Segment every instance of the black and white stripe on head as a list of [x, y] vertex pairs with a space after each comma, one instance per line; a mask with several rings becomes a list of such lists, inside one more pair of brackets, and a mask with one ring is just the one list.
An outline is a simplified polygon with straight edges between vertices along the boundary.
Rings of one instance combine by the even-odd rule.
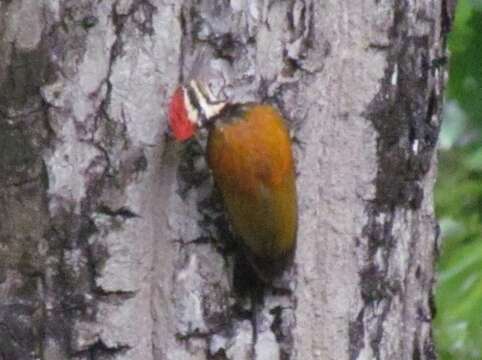
[[209, 122], [213, 118], [220, 114], [227, 104], [226, 102], [217, 100], [208, 88], [203, 86], [202, 84], [192, 79], [184, 88], [184, 104], [190, 120], [198, 126], [200, 127], [205, 123]]

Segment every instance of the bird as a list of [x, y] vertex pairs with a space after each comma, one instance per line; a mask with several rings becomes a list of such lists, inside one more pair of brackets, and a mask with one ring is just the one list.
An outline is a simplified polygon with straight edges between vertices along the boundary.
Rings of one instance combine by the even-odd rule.
[[200, 128], [208, 128], [208, 137], [206, 149], [207, 164], [211, 171], [215, 185], [219, 190], [233, 231], [248, 261], [259, 278], [265, 283], [280, 275], [292, 260], [295, 253], [298, 222], [297, 194], [295, 179], [295, 167], [291, 139], [283, 116], [273, 105], [253, 102], [237, 103], [216, 99], [208, 87], [198, 80], [192, 80], [177, 87], [170, 99], [168, 116], [170, 129], [175, 139], [181, 143], [193, 137]]

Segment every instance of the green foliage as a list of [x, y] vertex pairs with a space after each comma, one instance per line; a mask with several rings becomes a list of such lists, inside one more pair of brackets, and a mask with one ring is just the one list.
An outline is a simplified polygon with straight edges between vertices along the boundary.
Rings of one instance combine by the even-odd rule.
[[482, 68], [481, 64], [482, 56], [482, 0], [474, 1], [464, 0], [460, 0], [458, 4], [454, 26], [454, 31], [450, 34], [449, 41], [449, 47], [451, 52], [450, 65], [450, 74], [447, 91], [448, 98], [455, 99], [471, 120], [477, 126], [482, 126]]
[[439, 264], [439, 279], [436, 295], [437, 315], [435, 321], [435, 332], [438, 350], [442, 360], [482, 360], [482, 143], [481, 139], [482, 127], [482, 1], [459, 0], [454, 27], [449, 39], [451, 53], [449, 81], [447, 92], [448, 100], [440, 141], [441, 147], [438, 182], [436, 189], [436, 208], [442, 230], [443, 241], [442, 252]]
[[441, 153], [441, 165], [439, 173], [439, 182], [436, 190], [437, 208], [443, 235], [442, 255], [439, 262], [439, 284], [436, 295], [436, 300], [438, 311], [435, 323], [439, 350], [443, 359], [482, 359], [482, 275], [482, 186], [481, 182], [482, 174], [482, 148], [476, 149], [459, 148]]

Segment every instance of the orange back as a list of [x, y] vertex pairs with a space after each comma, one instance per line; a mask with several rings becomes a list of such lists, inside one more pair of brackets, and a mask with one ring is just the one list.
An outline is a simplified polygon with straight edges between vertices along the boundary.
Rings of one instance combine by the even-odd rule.
[[295, 245], [297, 225], [297, 202], [295, 182], [295, 173], [290, 138], [282, 117], [276, 109], [269, 105], [247, 105], [243, 116], [227, 121], [219, 120], [209, 133], [208, 146], [208, 161], [216, 183], [222, 194], [226, 208], [236, 234], [241, 237], [248, 249], [258, 258], [275, 260], [291, 252]]

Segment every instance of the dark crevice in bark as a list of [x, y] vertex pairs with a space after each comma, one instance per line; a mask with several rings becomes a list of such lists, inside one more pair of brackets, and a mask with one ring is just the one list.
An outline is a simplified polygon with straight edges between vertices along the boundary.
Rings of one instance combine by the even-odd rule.
[[438, 358], [434, 343], [432, 340], [432, 330], [430, 333], [430, 337], [427, 337], [424, 342], [423, 350], [423, 354], [425, 358], [425, 360], [437, 360]]
[[[49, 235], [50, 242], [57, 245], [52, 249], [54, 253], [50, 255], [59, 259], [54, 279], [56, 287], [50, 296], [56, 303], [55, 307], [57, 311], [53, 313], [50, 322], [53, 327], [62, 324], [64, 334], [56, 332], [54, 338], [65, 337], [64, 349], [70, 354], [73, 350], [71, 346], [73, 339], [73, 325], [76, 320], [81, 319], [87, 321], [94, 321], [97, 309], [93, 292], [95, 271], [91, 259], [88, 239], [95, 231], [88, 219], [71, 214], [64, 213], [61, 220], [58, 216], [53, 219], [54, 225]], [[87, 260], [85, 264], [76, 264], [71, 262], [72, 251], [80, 251], [81, 256]]]
[[77, 357], [82, 357], [87, 356], [89, 360], [95, 360], [100, 358], [102, 359], [111, 358], [115, 358], [116, 355], [121, 355], [126, 353], [130, 348], [129, 346], [120, 345], [113, 347], [109, 347], [99, 340], [92, 345], [86, 350], [78, 351], [71, 354]]
[[15, 304], [3, 305], [0, 308], [0, 355], [6, 360], [14, 359], [23, 360], [30, 360], [32, 352], [35, 354], [35, 349], [38, 343], [37, 334], [38, 329], [32, 326], [34, 318], [35, 307], [31, 305]]
[[[392, 231], [394, 222], [394, 215], [389, 213], [381, 223], [378, 219], [382, 215], [374, 205], [368, 209], [370, 222], [366, 226], [362, 235], [368, 240], [368, 249], [366, 263], [359, 275], [360, 276], [361, 296], [365, 306], [360, 314], [373, 313], [379, 314], [376, 318], [368, 320], [366, 317], [362, 318], [361, 325], [357, 319], [358, 328], [369, 321], [371, 325], [370, 328], [376, 328], [370, 333], [369, 340], [369, 344], [376, 359], [380, 359], [380, 346], [382, 338], [384, 334], [384, 322], [390, 309], [393, 298], [400, 295], [401, 287], [397, 280], [389, 277], [389, 271], [391, 255], [395, 244], [395, 240], [392, 235]], [[350, 356], [355, 359], [363, 347], [366, 346], [360, 338], [352, 338], [358, 342], [350, 345], [352, 351]], [[381, 252], [381, 256], [377, 256], [377, 252]], [[376, 260], [381, 259], [382, 263]]]
[[135, 1], [131, 9], [131, 10], [134, 15], [132, 18], [133, 23], [135, 24], [140, 32], [145, 35], [152, 36], [154, 33], [153, 20], [153, 16], [157, 11], [157, 7], [150, 2], [146, 0], [139, 0]]
[[421, 360], [421, 351], [419, 347], [419, 344], [416, 337], [414, 337], [413, 342], [413, 347], [412, 360]]
[[42, 43], [38, 47], [32, 50], [24, 51], [18, 50], [13, 43], [11, 49], [10, 65], [7, 71], [7, 78], [4, 83], [0, 83], [1, 92], [0, 93], [0, 108], [4, 112], [8, 113], [13, 111], [25, 109], [30, 110], [33, 106], [38, 108], [39, 102], [39, 89], [46, 81], [49, 77], [51, 70], [47, 45]]
[[3, 80], [0, 84], [0, 209], [2, 216], [0, 223], [0, 259], [0, 284], [5, 295], [0, 306], [0, 358], [24, 360], [35, 358], [43, 358], [44, 341], [53, 334], [61, 344], [64, 337], [59, 334], [66, 331], [61, 321], [54, 326], [50, 321], [51, 317], [46, 302], [45, 294], [48, 290], [47, 275], [48, 271], [47, 256], [42, 250], [48, 228], [49, 218], [46, 194], [48, 183], [45, 165], [41, 157], [42, 151], [50, 144], [52, 132], [47, 125], [47, 107], [40, 95], [39, 88], [52, 79], [54, 66], [50, 59], [50, 40], [47, 36], [49, 25], [45, 17], [39, 43], [33, 49], [20, 49], [15, 42], [8, 43], [0, 41], [0, 51], [10, 56], [3, 59], [8, 65], [5, 69], [6, 73], [0, 75]]
[[[405, 15], [410, 11], [405, 2], [400, 2], [393, 16], [396, 20], [391, 34], [392, 44], [389, 52], [385, 78], [382, 83], [382, 88], [368, 109], [366, 116], [371, 119], [379, 134], [378, 150], [380, 161], [380, 166], [377, 187], [377, 195], [375, 201], [379, 207], [389, 209], [398, 206], [417, 209], [420, 204], [423, 194], [416, 195], [413, 199], [414, 188], [419, 180], [425, 175], [429, 168], [439, 129], [439, 125], [432, 122], [432, 113], [439, 110], [434, 88], [439, 80], [434, 77], [428, 65], [428, 55], [435, 39], [430, 39], [426, 36], [418, 37], [405, 37], [405, 29], [410, 25]], [[397, 84], [391, 83], [393, 77], [396, 77]], [[388, 95], [389, 101], [385, 100]]]
[[364, 309], [361, 309], [356, 319], [350, 322], [348, 334], [349, 338], [349, 344], [350, 360], [357, 360], [361, 350], [364, 346], [364, 338], [365, 334], [364, 329]]
[[[111, 103], [112, 88], [112, 84], [110, 80], [112, 73], [112, 68], [117, 58], [121, 56], [123, 51], [122, 30], [123, 30], [127, 15], [121, 15], [116, 12], [116, 3], [112, 3], [112, 22], [114, 27], [115, 37], [115, 41], [111, 47], [107, 73], [105, 79], [106, 93], [100, 104], [97, 114], [98, 119], [96, 119], [96, 123], [103, 119], [112, 124], [111, 127], [116, 127], [114, 119], [111, 119], [109, 112], [109, 107]], [[98, 144], [98, 146], [103, 148], [107, 145]], [[107, 159], [109, 163], [108, 156], [108, 152], [104, 151], [107, 156]]]
[[[287, 24], [290, 31], [290, 41], [284, 49], [284, 57], [286, 66], [283, 70], [283, 76], [298, 70], [302, 73], [310, 75], [314, 75], [323, 71], [324, 67], [324, 58], [328, 57], [331, 52], [331, 44], [323, 39], [323, 34], [317, 34], [317, 38], [315, 38], [315, 3], [310, 1], [304, 2], [296, 20], [293, 17], [293, 9], [297, 2], [291, 3], [291, 10], [287, 14]], [[302, 42], [296, 52], [294, 52], [293, 45], [298, 42]], [[313, 59], [315, 53], [317, 57], [315, 62]], [[320, 60], [319, 56], [320, 52], [323, 56]], [[296, 21], [299, 26], [294, 26]]]
[[134, 218], [139, 217], [139, 215], [134, 212], [130, 209], [126, 207], [122, 207], [115, 209], [113, 209], [108, 206], [104, 205], [100, 205], [97, 209], [97, 212], [105, 214], [109, 216], [115, 217], [118, 216], [125, 219]]
[[446, 48], [448, 35], [451, 30], [454, 19], [455, 13], [455, 9], [457, 4], [457, 0], [442, 0], [441, 11], [441, 22], [442, 30], [441, 35], [443, 38], [443, 47]]

